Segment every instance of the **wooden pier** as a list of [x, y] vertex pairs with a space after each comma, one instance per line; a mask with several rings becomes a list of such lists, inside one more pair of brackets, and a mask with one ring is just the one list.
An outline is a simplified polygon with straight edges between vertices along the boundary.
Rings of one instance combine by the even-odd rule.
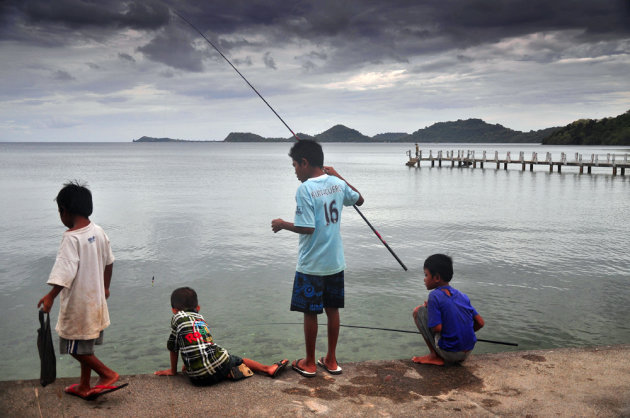
[[557, 173], [561, 173], [563, 167], [579, 167], [579, 174], [587, 173], [591, 174], [593, 168], [612, 168], [612, 175], [625, 175], [625, 170], [630, 168], [629, 154], [619, 154], [609, 153], [605, 155], [592, 154], [585, 159], [582, 154], [576, 153], [571, 161], [564, 152], [559, 159], [554, 161], [550, 152], [540, 159], [537, 152], [532, 152], [531, 158], [527, 159], [524, 152], [519, 152], [518, 157], [513, 157], [509, 151], [501, 158], [496, 150], [490, 157], [485, 150], [481, 156], [477, 156], [474, 150], [458, 150], [456, 155], [454, 150], [444, 152], [439, 150], [435, 155], [430, 149], [427, 156], [416, 144], [415, 157], [410, 149], [407, 153], [409, 160], [406, 165], [411, 167], [418, 166], [423, 162], [430, 162], [432, 168], [437, 164], [441, 168], [443, 163], [459, 167], [483, 168], [488, 164], [500, 169], [502, 165], [504, 170], [508, 170], [508, 165], [519, 165], [523, 172], [529, 167], [529, 171], [533, 171], [534, 165], [548, 166], [549, 172], [553, 173], [555, 165]]

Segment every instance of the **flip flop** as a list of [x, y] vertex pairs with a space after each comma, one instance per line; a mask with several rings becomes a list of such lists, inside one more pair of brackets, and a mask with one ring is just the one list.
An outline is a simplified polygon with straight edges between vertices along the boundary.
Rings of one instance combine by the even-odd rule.
[[272, 378], [276, 378], [280, 373], [289, 363], [290, 362], [286, 359], [285, 359], [275, 363], [274, 364], [278, 366], [277, 368], [271, 376]]
[[86, 400], [90, 400], [88, 395], [84, 396], [79, 393], [74, 388], [80, 385], [76, 383], [72, 384], [64, 389], [64, 392], [71, 395], [76, 396], [82, 399]]
[[311, 378], [316, 376], [316, 372], [310, 372], [303, 369], [298, 366], [299, 362], [304, 359], [298, 359], [293, 362], [292, 365], [293, 370], [294, 370], [304, 377]]
[[329, 373], [329, 374], [334, 375], [338, 375], [342, 374], [342, 369], [337, 362], [337, 368], [335, 369], [330, 369], [326, 366], [324, 361], [324, 357], [322, 357], [318, 360], [317, 361], [317, 365], [321, 367]]
[[95, 385], [89, 395], [84, 398], [90, 400], [94, 400], [102, 395], [110, 393], [118, 390], [128, 386], [128, 383], [124, 383], [124, 384], [116, 386], [112, 385]]

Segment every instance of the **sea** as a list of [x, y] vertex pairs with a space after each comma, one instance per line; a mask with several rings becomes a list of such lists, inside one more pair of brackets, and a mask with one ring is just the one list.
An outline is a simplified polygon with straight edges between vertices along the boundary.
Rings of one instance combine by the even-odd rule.
[[[105, 229], [111, 241], [115, 257], [109, 304], [111, 324], [95, 354], [120, 374], [143, 374], [170, 367], [166, 345], [171, 317], [170, 292], [180, 286], [194, 287], [215, 341], [234, 354], [267, 363], [304, 356], [302, 315], [289, 309], [299, 236], [286, 230], [273, 234], [270, 223], [274, 218], [293, 219], [297, 182], [288, 152], [289, 143], [0, 143], [0, 380], [39, 378], [39, 360], [37, 348], [38, 302], [50, 289], [46, 282], [64, 231], [54, 199], [65, 181], [76, 179], [87, 182], [94, 196], [94, 212], [90, 219]], [[424, 258], [438, 252], [452, 256], [455, 273], [451, 285], [466, 293], [487, 324], [477, 337], [519, 346], [477, 342], [476, 353], [630, 344], [630, 174], [613, 176], [611, 168], [595, 168], [591, 174], [579, 174], [578, 168], [564, 167], [561, 174], [542, 165], [523, 172], [516, 163], [505, 170], [486, 163], [485, 168], [438, 166], [406, 167], [407, 151], [415, 152], [414, 143], [324, 143], [325, 163], [332, 166], [363, 194], [366, 203], [358, 209], [409, 269], [405, 271], [352, 206], [342, 211], [342, 232], [346, 259], [344, 325], [415, 331], [411, 311], [427, 299], [422, 270]], [[428, 353], [422, 338], [415, 333], [343, 327], [337, 353], [340, 363], [384, 359], [405, 359]], [[580, 153], [587, 159], [595, 153], [601, 162], [610, 153], [623, 160], [630, 147], [597, 147], [543, 146], [539, 144], [420, 144], [423, 154], [462, 150], [499, 156], [551, 152], [554, 160]], [[58, 376], [79, 376], [79, 364], [68, 355], [57, 355]], [[316, 354], [326, 354], [326, 326], [320, 326]], [[53, 325], [57, 322], [58, 299], [50, 312]]]

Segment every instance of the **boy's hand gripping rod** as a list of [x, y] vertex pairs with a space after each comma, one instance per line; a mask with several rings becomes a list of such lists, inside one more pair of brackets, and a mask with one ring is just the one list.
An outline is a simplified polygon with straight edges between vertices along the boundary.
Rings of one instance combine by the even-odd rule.
[[[189, 25], [212, 46], [239, 75], [260, 98], [278, 118], [298, 141], [301, 140], [273, 108], [257, 90], [219, 49], [193, 24], [175, 10], [172, 12]], [[359, 214], [379, 239], [403, 268], [406, 272], [408, 270], [404, 263], [399, 258], [377, 231], [371, 224], [358, 208], [356, 205], [352, 205]]]

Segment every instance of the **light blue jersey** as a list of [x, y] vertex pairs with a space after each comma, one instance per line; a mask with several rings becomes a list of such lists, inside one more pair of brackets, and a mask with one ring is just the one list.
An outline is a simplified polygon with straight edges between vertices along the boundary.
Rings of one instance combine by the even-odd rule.
[[349, 187], [346, 182], [336, 177], [324, 174], [318, 177], [311, 178], [301, 184], [296, 193], [296, 208], [294, 222], [294, 226], [314, 228], [313, 234], [299, 234], [299, 251], [296, 271], [307, 274], [322, 276], [334, 274], [346, 269], [342, 241], [340, 233], [340, 225], [342, 208], [356, 203], [360, 195]]

